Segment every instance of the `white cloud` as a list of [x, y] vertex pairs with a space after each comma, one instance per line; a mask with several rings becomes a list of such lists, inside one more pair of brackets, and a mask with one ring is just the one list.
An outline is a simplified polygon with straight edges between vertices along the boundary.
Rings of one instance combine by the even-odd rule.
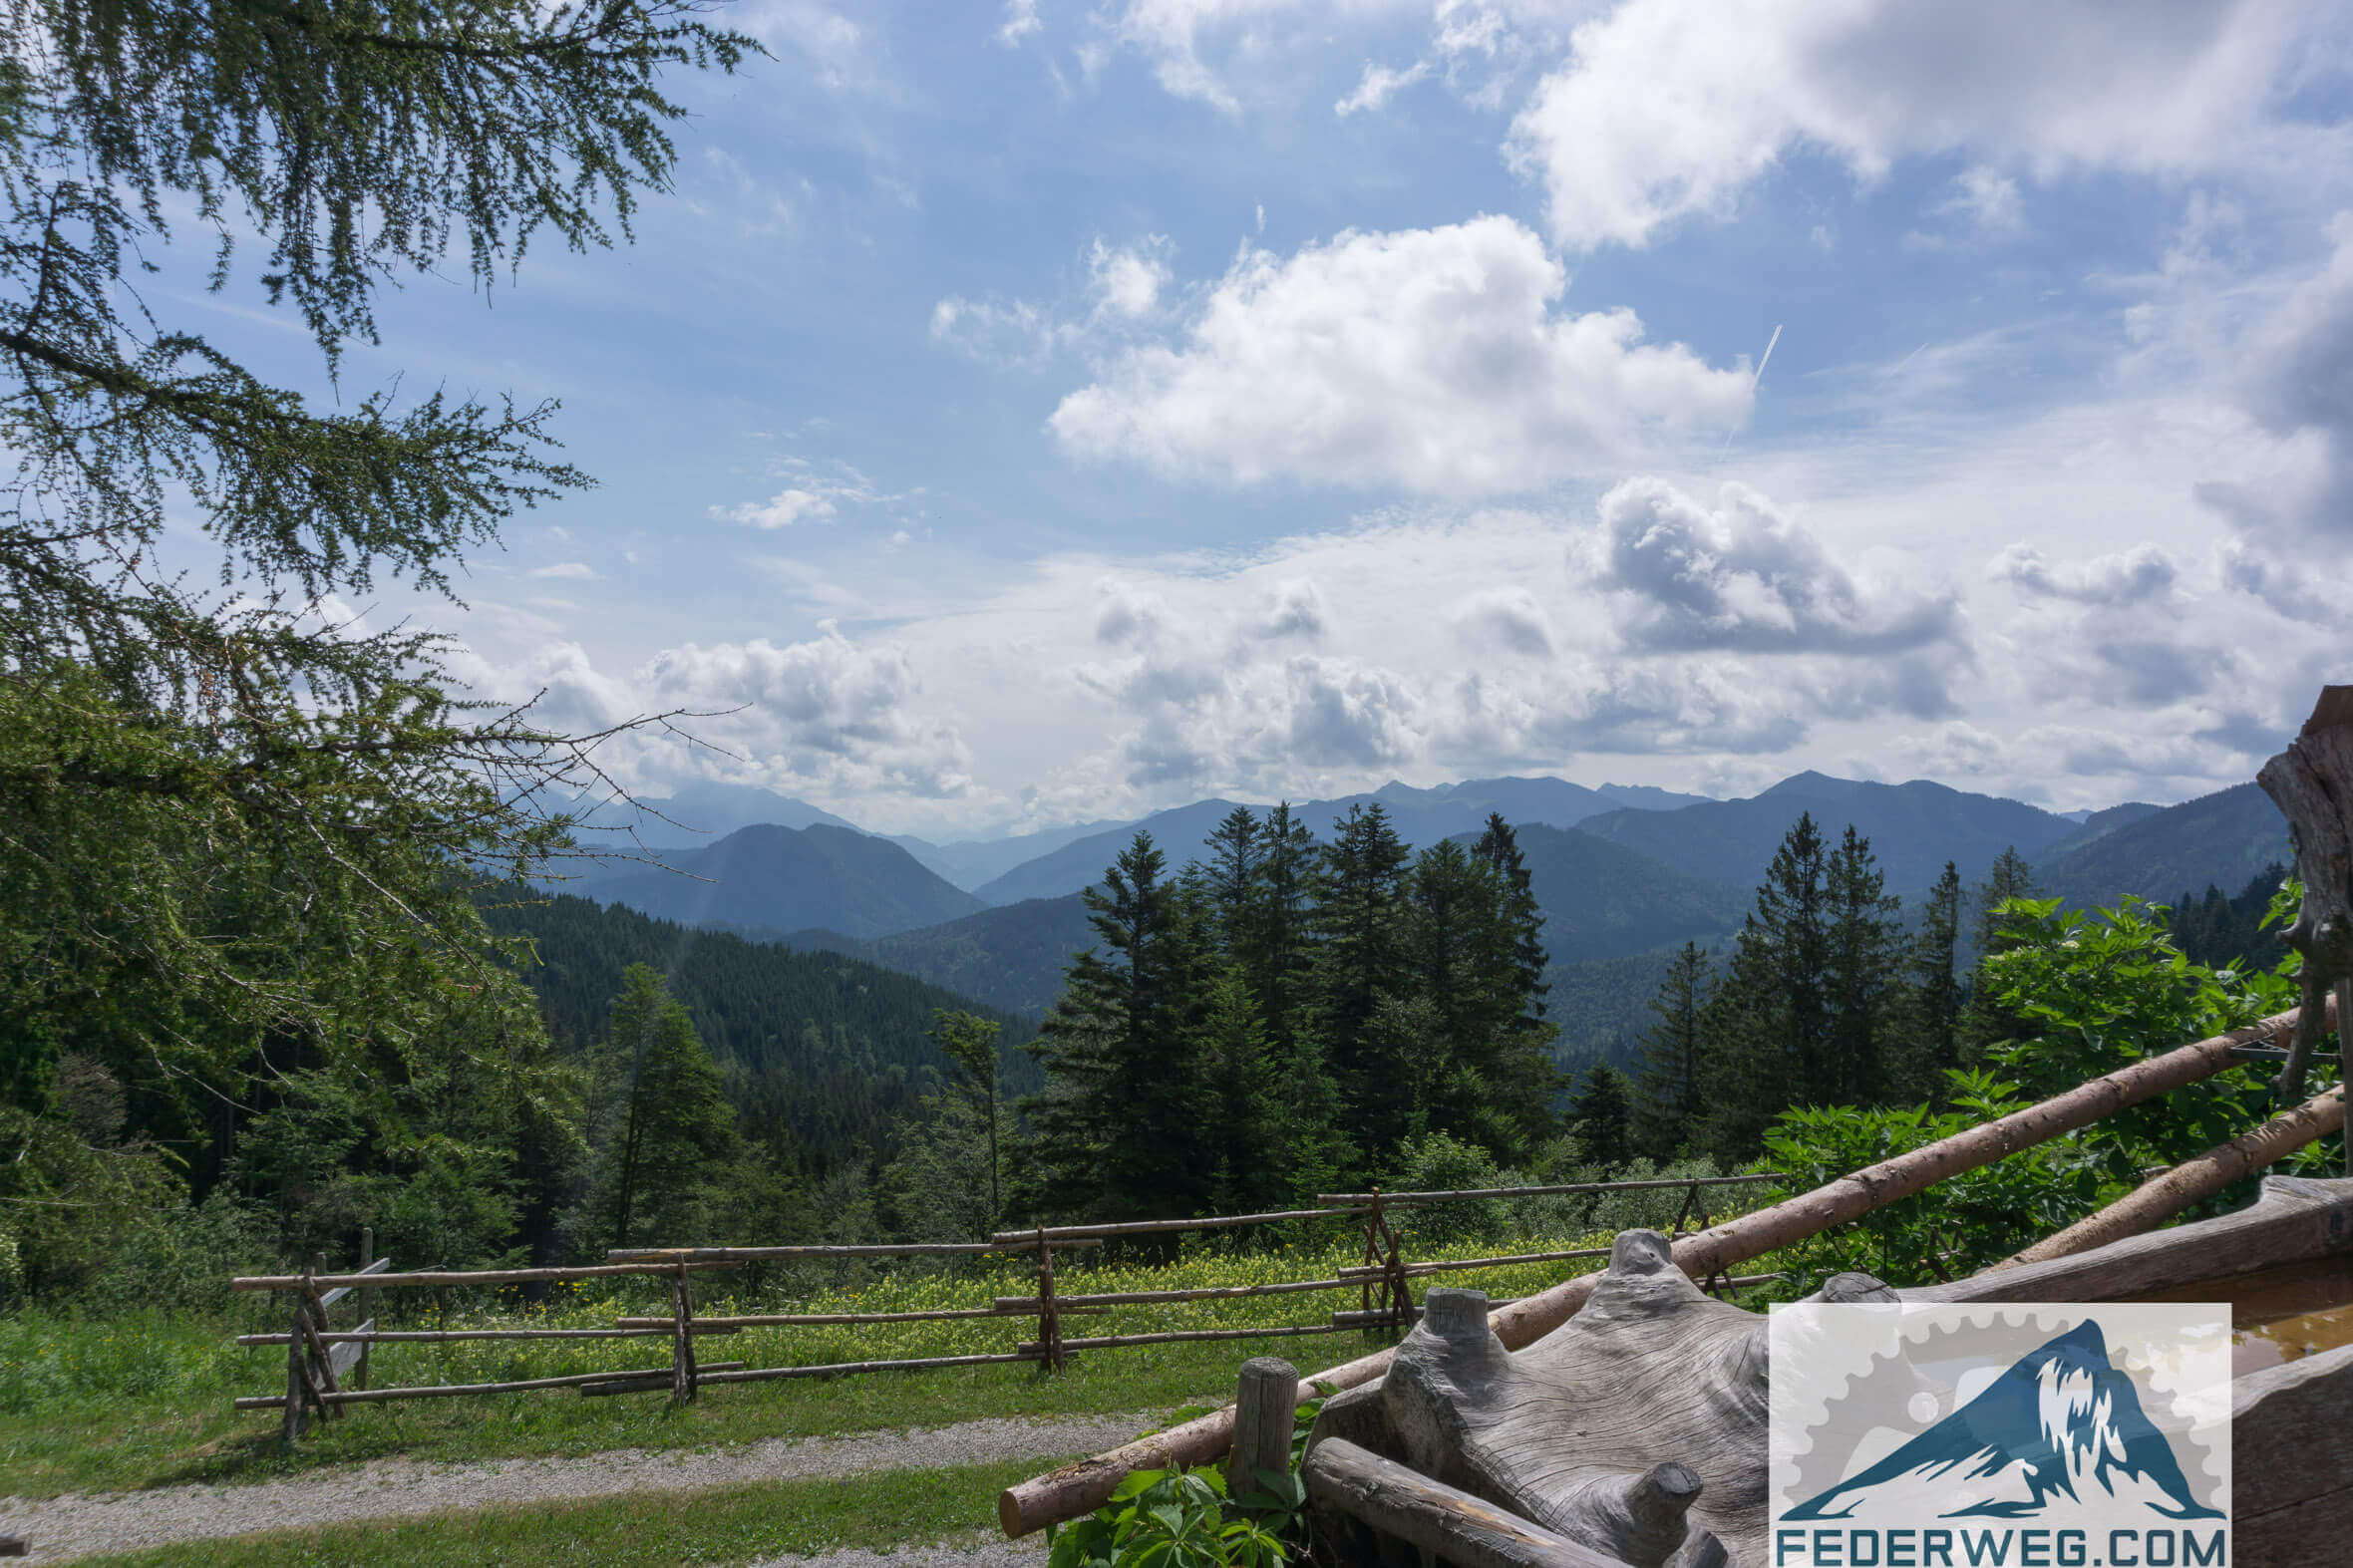
[[1555, 653], [1555, 637], [1549, 615], [1533, 593], [1523, 587], [1482, 589], [1456, 602], [1449, 616], [1467, 644], [1477, 651], [1506, 653], [1534, 658], [1549, 658]]
[[788, 487], [762, 502], [746, 503], [724, 508], [711, 508], [714, 516], [767, 530], [781, 529], [805, 520], [825, 520], [836, 516], [837, 508], [831, 499], [804, 488]]
[[1172, 277], [1165, 257], [1171, 245], [1165, 236], [1154, 235], [1133, 247], [1113, 247], [1098, 237], [1091, 246], [1088, 257], [1091, 285], [1097, 301], [1097, 311], [1132, 318], [1150, 314], [1158, 304], [1161, 291]]
[[1797, 149], [1823, 151], [1871, 180], [1904, 156], [1966, 152], [1980, 159], [1982, 196], [2001, 208], [1998, 165], [2045, 178], [2084, 168], [2170, 173], [2244, 166], [2262, 157], [2264, 118], [2282, 92], [2300, 35], [2320, 19], [2285, 0], [2150, 0], [2125, 8], [2100, 0], [1984, 0], [1963, 6], [1875, 0], [1629, 0], [1574, 31], [1570, 60], [1545, 79], [1514, 125], [1509, 149], [1517, 166], [1543, 181], [1552, 233], [1566, 247], [1647, 243], [1660, 227], [1685, 217], [1726, 215], [1748, 185]]
[[2052, 566], [2033, 545], [2018, 542], [2004, 549], [1988, 566], [1988, 579], [2008, 582], [2023, 595], [2065, 599], [2085, 604], [2124, 608], [2172, 593], [2181, 570], [2170, 554], [2156, 545], [2144, 544], [2077, 563]]
[[1126, 0], [1101, 18], [1117, 42], [1151, 59], [1156, 79], [1173, 96], [1204, 103], [1230, 114], [1242, 107], [1230, 77], [1274, 71], [1275, 64], [1320, 47], [1334, 19], [1403, 10], [1424, 0]]
[[785, 481], [784, 487], [765, 500], [708, 508], [711, 517], [770, 531], [791, 527], [802, 522], [834, 521], [844, 506], [861, 508], [907, 501], [923, 493], [920, 488], [899, 494], [883, 493], [868, 476], [852, 466], [839, 461], [816, 462], [796, 457], [783, 457], [771, 462], [770, 470]]
[[1965, 640], [1957, 596], [1861, 579], [1770, 499], [1743, 484], [1725, 483], [1716, 508], [1708, 509], [1663, 480], [1637, 477], [1614, 486], [1599, 502], [1600, 530], [1586, 551], [1597, 584], [1618, 596], [1622, 606], [1621, 632], [1633, 647], [1659, 651], [1712, 649], [1753, 653], [1890, 654]]
[[597, 580], [600, 574], [585, 562], [571, 561], [550, 564], [532, 569], [526, 574], [530, 577], [540, 579], [585, 580]]
[[1246, 483], [1274, 477], [1452, 493], [1526, 490], [1618, 461], [1691, 431], [1727, 429], [1747, 416], [1753, 391], [1744, 369], [1714, 370], [1684, 345], [1644, 345], [1640, 321], [1628, 310], [1567, 314], [1554, 309], [1567, 277], [1534, 234], [1509, 217], [1489, 216], [1442, 228], [1384, 233], [1350, 232], [1286, 258], [1246, 246], [1191, 319], [1179, 345], [1139, 346], [1118, 359], [1097, 383], [1065, 397], [1049, 424], [1066, 449], [1086, 458], [1134, 460], [1173, 474], [1207, 474]]
[[1350, 93], [1335, 103], [1334, 112], [1337, 117], [1346, 118], [1357, 113], [1377, 113], [1402, 89], [1422, 80], [1430, 74], [1431, 67], [1428, 61], [1419, 62], [1401, 71], [1368, 61], [1358, 84]]
[[1038, 10], [1038, 0], [1006, 0], [1000, 25], [995, 36], [999, 43], [1008, 47], [1016, 47], [1026, 38], [1040, 31], [1043, 25]]

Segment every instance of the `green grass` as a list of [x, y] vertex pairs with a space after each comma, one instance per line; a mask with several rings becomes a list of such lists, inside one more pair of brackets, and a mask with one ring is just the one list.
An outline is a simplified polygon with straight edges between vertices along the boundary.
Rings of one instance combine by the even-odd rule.
[[[707, 1388], [694, 1407], [676, 1408], [660, 1393], [587, 1400], [570, 1391], [360, 1406], [290, 1446], [279, 1439], [276, 1411], [233, 1412], [233, 1397], [283, 1391], [283, 1350], [233, 1347], [236, 1331], [283, 1327], [271, 1300], [249, 1298], [232, 1321], [150, 1311], [100, 1320], [28, 1310], [0, 1319], [0, 1494], [27, 1496], [191, 1482], [232, 1483], [397, 1455], [432, 1461], [591, 1453], [616, 1447], [675, 1448], [958, 1421], [986, 1416], [1141, 1412], [1155, 1421], [1176, 1407], [1225, 1400], [1240, 1362], [1276, 1354], [1308, 1371], [1355, 1358], [1378, 1341], [1356, 1333], [1122, 1348], [1079, 1354], [1055, 1377], [1019, 1364]], [[1007, 1351], [1034, 1332], [1034, 1319], [761, 1330], [699, 1340], [702, 1359], [774, 1366]], [[698, 1309], [888, 1311], [985, 1305], [994, 1295], [1029, 1294], [1035, 1276], [1002, 1263], [991, 1268], [770, 1283], [755, 1296], [736, 1301], [717, 1288], [728, 1274], [701, 1275]], [[375, 1386], [502, 1381], [668, 1363], [662, 1340], [377, 1347]], [[1058, 1267], [1064, 1293], [1220, 1286], [1325, 1276], [1360, 1255], [1341, 1240], [1252, 1252], [1192, 1251], [1164, 1266]], [[1066, 1319], [1066, 1336], [1320, 1322], [1358, 1297], [1350, 1291], [1120, 1309], [1108, 1317]], [[649, 1298], [574, 1291], [540, 1308], [488, 1299], [452, 1314], [452, 1324], [592, 1326], [644, 1308]], [[1480, 1287], [1498, 1298], [1526, 1294], [1598, 1265], [1598, 1259], [1452, 1273], [1416, 1281]], [[1513, 1239], [1410, 1240], [1408, 1258], [1469, 1257], [1605, 1244], [1598, 1236], [1528, 1235]], [[428, 1293], [383, 1293], [428, 1316]]]
[[81, 1560], [93, 1568], [185, 1568], [231, 1562], [246, 1568], [443, 1568], [454, 1562], [493, 1568], [673, 1568], [680, 1564], [733, 1564], [780, 1553], [813, 1553], [850, 1547], [877, 1549], [923, 1543], [993, 1526], [996, 1495], [1006, 1486], [1046, 1467], [1043, 1460], [885, 1472], [841, 1478], [740, 1483], [677, 1493], [636, 1492], [604, 1498], [535, 1505], [504, 1505], [420, 1516], [223, 1538]]

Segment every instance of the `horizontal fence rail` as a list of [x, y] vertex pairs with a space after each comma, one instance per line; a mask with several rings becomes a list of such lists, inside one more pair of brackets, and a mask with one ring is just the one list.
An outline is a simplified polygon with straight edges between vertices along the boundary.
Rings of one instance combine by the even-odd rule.
[[[1059, 1371], [1070, 1355], [1131, 1347], [1405, 1330], [1421, 1317], [1410, 1281], [1443, 1272], [1564, 1262], [1607, 1256], [1606, 1246], [1411, 1262], [1389, 1212], [1396, 1206], [1625, 1191], [1683, 1190], [1684, 1204], [1670, 1229], [1680, 1234], [1687, 1219], [1708, 1225], [1706, 1190], [1780, 1179], [1771, 1173], [1736, 1177], [1688, 1177], [1461, 1191], [1324, 1195], [1316, 1207], [1247, 1214], [1035, 1227], [969, 1243], [824, 1244], [613, 1249], [601, 1264], [470, 1270], [437, 1267], [395, 1272], [363, 1231], [361, 1267], [331, 1274], [320, 1256], [306, 1273], [237, 1277], [230, 1284], [241, 1292], [282, 1292], [294, 1297], [294, 1320], [286, 1332], [240, 1334], [239, 1347], [287, 1349], [287, 1393], [236, 1399], [236, 1410], [282, 1410], [289, 1437], [313, 1419], [339, 1419], [350, 1405], [570, 1389], [588, 1398], [665, 1390], [684, 1403], [702, 1386], [1018, 1363]], [[996, 1296], [988, 1306], [912, 1310], [696, 1314], [690, 1281], [701, 1272], [773, 1263], [993, 1256], [1035, 1268], [1031, 1294]], [[1098, 1292], [1064, 1290], [1055, 1281], [1056, 1253], [1099, 1249], [1120, 1240], [1335, 1219], [1351, 1221], [1363, 1234], [1363, 1262], [1327, 1270], [1330, 1276], [1239, 1285]], [[608, 1327], [380, 1329], [368, 1306], [378, 1291], [571, 1283], [628, 1278], [668, 1281], [670, 1311], [620, 1316]], [[697, 1362], [696, 1340], [758, 1330], [986, 1320], [1020, 1321], [1032, 1331], [1005, 1351], [771, 1367]], [[487, 1382], [367, 1388], [368, 1356], [373, 1346], [633, 1340], [669, 1340], [670, 1365]], [[1353, 1290], [1360, 1300], [1320, 1322], [1065, 1335], [1065, 1319], [1104, 1317], [1124, 1307], [1254, 1300]], [[329, 1311], [356, 1294], [362, 1322], [335, 1328]], [[1714, 1281], [1716, 1290], [1758, 1284], [1759, 1278]]]

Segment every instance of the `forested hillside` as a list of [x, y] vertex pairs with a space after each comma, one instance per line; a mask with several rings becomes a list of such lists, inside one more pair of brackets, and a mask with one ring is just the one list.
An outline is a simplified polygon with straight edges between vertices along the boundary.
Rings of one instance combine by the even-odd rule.
[[820, 824], [798, 829], [766, 825], [746, 827], [705, 848], [663, 852], [660, 866], [620, 865], [594, 871], [564, 889], [690, 925], [717, 924], [778, 932], [820, 927], [858, 939], [931, 925], [987, 907], [982, 900], [947, 883], [894, 843], [849, 828]]
[[[643, 963], [665, 978], [669, 994], [684, 1005], [703, 1044], [721, 1069], [744, 1130], [802, 1167], [821, 1172], [840, 1160], [888, 1147], [894, 1120], [917, 1111], [917, 1098], [955, 1076], [930, 1034], [936, 1009], [970, 1010], [968, 1000], [903, 973], [831, 953], [797, 951], [724, 933], [698, 930], [573, 896], [538, 897], [505, 888], [483, 898], [484, 915], [496, 932], [530, 938], [538, 962], [522, 969], [560, 1053], [581, 1057], [605, 1030], [629, 965]], [[1039, 1076], [1025, 1057], [1011, 1056], [1005, 1082], [1014, 1093], [1036, 1088]], [[979, 1009], [1002, 1024], [1007, 1052], [1034, 1035], [1034, 1025]]]
[[1031, 900], [981, 911], [943, 924], [861, 941], [818, 929], [777, 935], [787, 946], [847, 954], [915, 976], [984, 1005], [1033, 1018], [1041, 1016], [1061, 988], [1064, 972], [1074, 955], [1098, 941], [1079, 894]]
[[1670, 812], [1619, 810], [1579, 823], [1581, 830], [1635, 849], [1689, 876], [1751, 888], [1763, 879], [1784, 836], [1809, 811], [1818, 822], [1854, 826], [1871, 844], [1888, 886], [1906, 894], [1929, 888], [1949, 859], [1967, 880], [1984, 876], [2004, 850], [2014, 848], [2029, 856], [2078, 828], [2072, 821], [2018, 801], [1968, 793], [1921, 780], [1896, 785], [1837, 780], [1811, 772], [1792, 777], [1755, 797], [1697, 804]]
[[1737, 928], [1752, 896], [1749, 887], [1683, 875], [1649, 856], [1577, 829], [1521, 824], [1514, 829], [1544, 921], [1544, 940], [1549, 961], [1561, 965], [1630, 956], [1696, 938], [1704, 942], [1724, 938]]
[[2145, 815], [2041, 864], [2039, 878], [2046, 891], [2082, 908], [2109, 907], [2128, 894], [2156, 902], [2169, 902], [2185, 892], [2200, 896], [2208, 885], [2236, 893], [2267, 866], [2292, 859], [2286, 823], [2259, 785], [2248, 783]]

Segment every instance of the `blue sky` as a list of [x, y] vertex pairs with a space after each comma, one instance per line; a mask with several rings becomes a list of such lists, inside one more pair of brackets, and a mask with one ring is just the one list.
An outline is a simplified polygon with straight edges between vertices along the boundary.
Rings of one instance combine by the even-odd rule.
[[[803, 795], [866, 825], [952, 836], [1132, 813], [1212, 793], [1267, 799], [1513, 772], [1740, 792], [1804, 767], [2011, 793], [2060, 808], [2186, 796], [2247, 779], [2330, 680], [2353, 679], [2353, 151], [2343, 10], [2260, 0], [1985, 0], [1970, 6], [1873, 0], [1114, 0], [944, 6], [759, 0], [720, 12], [775, 53], [731, 80], [682, 80], [676, 191], [646, 202], [633, 246], [581, 255], [539, 249], [489, 299], [444, 277], [409, 280], [345, 378], [562, 399], [556, 431], [601, 487], [517, 520], [444, 611], [476, 682], [578, 724], [674, 706], [739, 710], [699, 727], [723, 753], [655, 744], [615, 759], [643, 785], [702, 772]], [[304, 344], [226, 296], [182, 301], [266, 372], [309, 377]]]

